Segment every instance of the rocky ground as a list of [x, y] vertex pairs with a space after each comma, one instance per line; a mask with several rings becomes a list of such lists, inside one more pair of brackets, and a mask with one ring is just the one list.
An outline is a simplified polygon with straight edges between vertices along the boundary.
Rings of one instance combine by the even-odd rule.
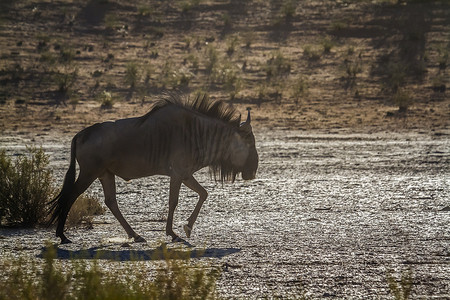
[[[154, 177], [128, 182], [118, 180], [118, 202], [125, 216], [136, 230], [146, 238], [149, 243], [141, 244], [130, 243], [130, 247], [122, 248], [127, 236], [109, 211], [104, 215], [95, 218], [93, 228], [72, 228], [67, 233], [75, 244], [59, 246], [58, 255], [62, 261], [70, 257], [100, 258], [102, 267], [121, 269], [124, 263], [137, 259], [151, 273], [155, 266], [152, 256], [163, 240], [172, 248], [180, 247], [181, 251], [205, 251], [198, 260], [221, 268], [222, 273], [217, 285], [220, 295], [226, 298], [270, 298], [275, 296], [286, 298], [305, 296], [312, 299], [322, 298], [339, 299], [392, 299], [387, 280], [390, 275], [399, 280], [402, 274], [411, 271], [413, 299], [445, 299], [449, 297], [450, 282], [448, 278], [450, 250], [449, 210], [449, 141], [447, 137], [424, 134], [319, 134], [305, 131], [256, 131], [260, 162], [257, 179], [247, 182], [239, 180], [234, 184], [215, 184], [204, 171], [196, 176], [211, 194], [200, 214], [191, 238], [184, 243], [170, 243], [164, 233], [168, 194], [168, 178]], [[1, 259], [22, 255], [36, 257], [40, 255], [45, 241], [57, 242], [52, 229], [0, 229]], [[68, 139], [46, 136], [38, 139], [51, 157], [53, 171], [61, 183], [68, 162]], [[183, 233], [182, 226], [196, 203], [196, 194], [183, 188], [175, 219], [175, 231]], [[21, 152], [30, 138], [2, 137], [1, 142], [11, 153]], [[88, 192], [102, 198], [100, 184], [96, 182]]]

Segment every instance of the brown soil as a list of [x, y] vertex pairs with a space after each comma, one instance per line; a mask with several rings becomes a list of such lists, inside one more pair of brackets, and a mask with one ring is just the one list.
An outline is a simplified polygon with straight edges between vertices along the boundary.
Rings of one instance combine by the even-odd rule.
[[[242, 112], [248, 105], [254, 109], [255, 120], [261, 128], [318, 129], [328, 131], [447, 131], [450, 117], [450, 103], [447, 95], [450, 11], [448, 2], [384, 1], [287, 1], [215, 1], [180, 1], [162, 2], [132, 1], [127, 4], [117, 1], [30, 1], [2, 1], [0, 8], [0, 47], [1, 51], [0, 80], [0, 130], [11, 132], [75, 132], [94, 122], [144, 114], [148, 111], [154, 99], [165, 90], [177, 90], [183, 93], [208, 92], [212, 98], [234, 102]], [[125, 79], [127, 66], [130, 62], [136, 64], [138, 76], [132, 89]], [[110, 92], [115, 103], [112, 109], [101, 109], [99, 99], [105, 91]], [[392, 100], [398, 89], [406, 96], [406, 112], [399, 112], [401, 102]], [[217, 62], [209, 71], [208, 66], [210, 61], [208, 51], [216, 52]]]

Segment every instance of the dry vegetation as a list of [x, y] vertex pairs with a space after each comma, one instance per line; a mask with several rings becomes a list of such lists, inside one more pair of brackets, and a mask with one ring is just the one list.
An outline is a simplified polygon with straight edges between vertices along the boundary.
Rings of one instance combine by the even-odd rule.
[[166, 90], [176, 90], [185, 93], [208, 92], [212, 98], [233, 102], [243, 111], [248, 105], [254, 108], [256, 121], [263, 127], [276, 127], [302, 129], [373, 131], [394, 130], [444, 131], [448, 129], [449, 105], [447, 94], [450, 36], [450, 4], [446, 1], [314, 1], [259, 1], [223, 1], [189, 0], [177, 1], [61, 0], [57, 1], [7, 0], [0, 3], [0, 131], [37, 132], [55, 130], [73, 132], [96, 121], [143, 114], [149, 109], [154, 98]]
[[[13, 226], [26, 227], [33, 227], [37, 225], [43, 225], [48, 223], [48, 218], [49, 204], [59, 192], [53, 185], [54, 180], [53, 173], [48, 167], [49, 161], [49, 157], [42, 148], [27, 147], [27, 152], [23, 155], [18, 155], [14, 160], [4, 149], [0, 149], [0, 227], [9, 227]], [[86, 225], [91, 228], [93, 216], [102, 214], [104, 209], [97, 198], [82, 194], [72, 207], [67, 220], [68, 226]]]
[[[168, 249], [163, 243], [154, 253], [152, 259], [161, 266], [153, 274], [149, 274], [136, 262], [129, 262], [129, 268], [122, 270], [120, 276], [105, 269], [102, 263], [98, 259], [92, 262], [80, 260], [76, 257], [72, 259], [73, 265], [67, 266], [57, 261], [58, 250], [48, 242], [43, 249], [41, 256], [44, 260], [39, 262], [29, 261], [25, 258], [16, 259], [9, 261], [2, 271], [3, 278], [0, 284], [0, 299], [98, 299], [130, 299], [219, 299], [216, 290], [216, 282], [220, 273], [217, 268], [191, 263], [189, 253]], [[22, 268], [25, 263], [27, 268]]]

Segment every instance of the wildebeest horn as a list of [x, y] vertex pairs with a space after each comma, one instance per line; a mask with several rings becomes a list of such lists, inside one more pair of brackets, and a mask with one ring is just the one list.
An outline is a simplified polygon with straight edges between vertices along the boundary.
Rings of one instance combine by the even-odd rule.
[[241, 127], [247, 124], [250, 125], [251, 119], [250, 112], [251, 108], [249, 107], [247, 107], [248, 115], [247, 114], [247, 119], [246, 121], [241, 123], [240, 125]]
[[247, 114], [247, 119], [245, 123], [250, 124], [251, 120], [251, 118], [250, 114], [251, 108], [249, 107], [247, 107], [248, 115]]

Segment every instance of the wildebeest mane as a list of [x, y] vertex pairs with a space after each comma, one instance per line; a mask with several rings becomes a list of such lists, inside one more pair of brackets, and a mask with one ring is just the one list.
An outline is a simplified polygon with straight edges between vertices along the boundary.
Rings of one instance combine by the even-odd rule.
[[166, 94], [154, 104], [152, 109], [145, 115], [141, 118], [144, 120], [160, 109], [170, 105], [175, 105], [201, 114], [224, 122], [235, 127], [239, 127], [241, 116], [236, 110], [236, 109], [222, 101], [211, 101], [206, 94], [198, 95], [192, 99], [183, 97], [177, 94]]
[[[186, 110], [191, 114], [208, 117], [218, 121], [210, 124], [218, 123], [217, 124], [206, 127], [196, 118], [190, 120], [182, 131], [185, 137], [183, 144], [191, 155], [192, 161], [200, 165], [209, 165], [210, 173], [216, 181], [234, 181], [237, 173], [233, 168], [228, 158], [227, 153], [229, 148], [226, 143], [229, 139], [231, 132], [235, 129], [239, 128], [241, 116], [232, 106], [220, 101], [211, 101], [207, 95], [199, 95], [192, 99], [184, 98], [176, 94], [167, 94], [155, 103], [152, 109], [145, 115], [140, 118], [140, 122], [144, 122], [161, 109], [173, 105]], [[175, 136], [179, 132], [172, 132], [177, 129], [170, 127], [158, 128], [159, 124], [155, 124], [155, 129], [152, 136], [153, 151], [150, 151], [151, 158], [150, 160], [156, 164], [161, 161], [166, 161], [170, 152], [170, 141], [169, 136]], [[222, 122], [227, 126], [223, 126], [217, 125]]]

